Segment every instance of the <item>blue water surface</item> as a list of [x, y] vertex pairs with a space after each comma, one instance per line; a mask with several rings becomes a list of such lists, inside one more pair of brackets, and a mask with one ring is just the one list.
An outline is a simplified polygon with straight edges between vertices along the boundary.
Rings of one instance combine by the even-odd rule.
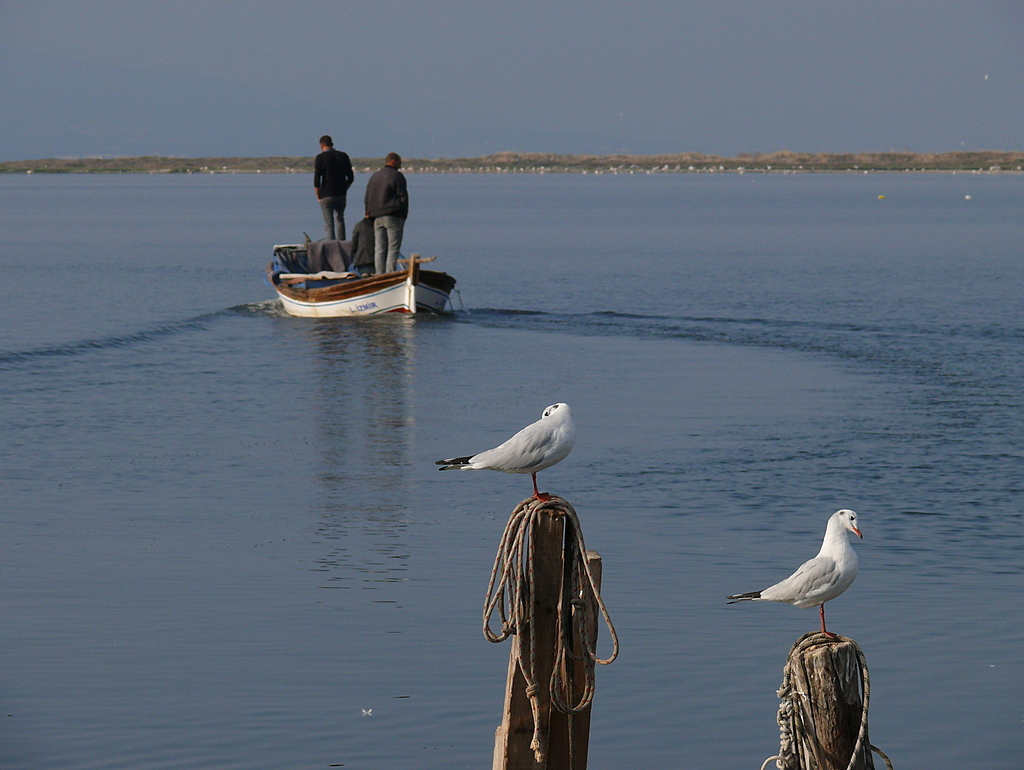
[[[541, 487], [570, 499], [580, 515], [588, 546], [604, 557], [604, 595], [623, 647], [618, 661], [598, 671], [589, 768], [755, 768], [778, 750], [777, 690], [790, 645], [817, 625], [817, 611], [767, 603], [726, 606], [725, 595], [767, 587], [816, 552], [829, 514], [847, 506], [861, 515], [860, 574], [850, 591], [828, 605], [829, 628], [859, 641], [871, 671], [870, 736], [900, 770], [966, 767], [1017, 770], [1024, 757], [1022, 493], [1024, 430], [1024, 177], [1014, 174], [409, 175], [411, 206], [404, 251], [421, 253], [458, 279], [453, 316], [315, 320], [286, 317], [261, 277], [273, 245], [321, 235], [311, 179], [301, 175], [0, 176], [0, 384], [0, 543], [0, 768], [43, 768], [487, 768], [501, 711], [509, 644], [489, 645], [480, 631], [484, 593], [504, 521], [531, 489], [528, 477], [485, 472], [438, 474], [433, 460], [494, 446], [557, 400], [571, 404], [579, 436], [572, 456], [539, 476]], [[349, 225], [354, 224], [366, 176], [351, 190]]]

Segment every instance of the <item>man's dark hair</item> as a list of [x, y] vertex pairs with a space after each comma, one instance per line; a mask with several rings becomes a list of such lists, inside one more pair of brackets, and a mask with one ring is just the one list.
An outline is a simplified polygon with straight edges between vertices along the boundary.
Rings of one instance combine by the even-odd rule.
[[388, 164], [394, 161], [401, 161], [400, 155], [394, 152], [389, 152], [385, 159], [385, 164]]
[[320, 143], [321, 145], [333, 148], [333, 141], [331, 135], [323, 135], [320, 139]]

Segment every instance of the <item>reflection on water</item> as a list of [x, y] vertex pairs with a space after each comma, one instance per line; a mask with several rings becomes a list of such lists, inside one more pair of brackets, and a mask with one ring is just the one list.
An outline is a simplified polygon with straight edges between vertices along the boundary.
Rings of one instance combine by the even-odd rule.
[[307, 333], [315, 340], [317, 380], [309, 385], [309, 403], [314, 412], [321, 467], [316, 475], [325, 494], [318, 531], [330, 548], [318, 562], [318, 569], [326, 574], [330, 588], [373, 587], [372, 583], [401, 581], [409, 556], [404, 515], [407, 505], [401, 473], [408, 464], [412, 415], [410, 406], [412, 374], [415, 362], [415, 318], [396, 314], [364, 319], [330, 319], [313, 322]]

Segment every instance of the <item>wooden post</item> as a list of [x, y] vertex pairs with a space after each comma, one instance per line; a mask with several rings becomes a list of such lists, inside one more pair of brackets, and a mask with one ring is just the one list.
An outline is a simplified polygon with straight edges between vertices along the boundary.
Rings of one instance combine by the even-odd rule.
[[[586, 770], [588, 757], [591, 705], [577, 713], [567, 714], [555, 709], [551, 715], [548, 769], [553, 770]], [[594, 668], [593, 660], [580, 659], [567, 662], [568, 671], [563, 671], [563, 677], [570, 682], [571, 703], [578, 703], [583, 695], [589, 668]], [[600, 591], [603, 561], [597, 552], [588, 550], [585, 556], [598, 590]], [[589, 631], [589, 649], [596, 649], [599, 614], [597, 604], [592, 596], [588, 596], [589, 612], [594, 621]], [[574, 653], [578, 655], [586, 648], [581, 639], [574, 638]]]
[[[575, 547], [575, 534], [566, 531], [567, 519], [555, 510], [544, 509], [536, 521], [530, 546], [533, 560], [533, 597], [534, 627], [525, 626], [513, 637], [507, 677], [503, 719], [496, 731], [492, 769], [497, 770], [585, 770], [589, 740], [590, 706], [576, 714], [567, 715], [551, 706], [550, 681], [556, 655], [556, 629], [559, 611], [572, 612], [563, 598], [563, 563], [572, 556], [566, 546], [570, 540]], [[585, 665], [593, 666], [593, 660], [570, 661], [562, 676], [572, 681], [572, 694], [578, 698], [586, 681]], [[537, 687], [535, 703], [531, 703], [524, 674], [518, 662], [521, 656], [533, 664], [532, 674]], [[596, 645], [598, 610], [596, 600], [586, 591], [587, 600], [592, 606], [591, 650]], [[597, 552], [587, 551], [586, 556], [599, 589], [601, 561]], [[531, 746], [535, 733], [535, 720], [540, 729], [536, 731], [540, 746]], [[574, 640], [575, 652], [581, 651], [582, 640]]]
[[787, 669], [793, 674], [789, 689], [795, 712], [794, 748], [799, 770], [874, 770], [866, 722], [856, 761], [851, 763], [864, 715], [863, 685], [857, 643], [842, 637], [832, 641], [817, 632], [798, 641], [791, 652]]

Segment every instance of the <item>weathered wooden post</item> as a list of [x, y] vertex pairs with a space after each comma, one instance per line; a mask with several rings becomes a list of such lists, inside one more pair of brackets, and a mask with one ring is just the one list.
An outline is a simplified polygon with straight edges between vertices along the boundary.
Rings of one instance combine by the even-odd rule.
[[[551, 712], [548, 766], [552, 770], [567, 768], [571, 770], [586, 770], [589, 751], [589, 737], [593, 691], [587, 693], [587, 688], [593, 686], [594, 674], [594, 658], [587, 655], [587, 650], [595, 650], [597, 641], [599, 608], [593, 595], [578, 598], [589, 605], [584, 611], [587, 617], [593, 621], [583, 627], [574, 623], [571, 654], [560, 659], [560, 673], [568, 699], [568, 706], [586, 701], [587, 705], [578, 711], [567, 711], [560, 707]], [[583, 556], [593, 577], [595, 590], [600, 592], [603, 563], [598, 552], [587, 550]], [[567, 620], [563, 613], [563, 624]]]
[[779, 770], [874, 770], [873, 749], [891, 766], [884, 754], [869, 743], [868, 728], [869, 683], [866, 664], [860, 647], [852, 639], [815, 632], [801, 637], [791, 649], [778, 695], [782, 700], [778, 717], [780, 728], [780, 754], [766, 761], [765, 765], [774, 759]]
[[[493, 770], [585, 770], [588, 752], [591, 702], [594, 692], [594, 662], [610, 663], [617, 654], [617, 640], [600, 597], [601, 556], [586, 550], [574, 509], [560, 497], [544, 501], [531, 498], [520, 504], [511, 516], [496, 559], [484, 613], [484, 635], [495, 643], [513, 635], [506, 685], [503, 719], [495, 734]], [[596, 657], [597, 619], [602, 616], [609, 625], [615, 649], [607, 661]], [[487, 622], [497, 608], [503, 624], [500, 635], [491, 631]]]

